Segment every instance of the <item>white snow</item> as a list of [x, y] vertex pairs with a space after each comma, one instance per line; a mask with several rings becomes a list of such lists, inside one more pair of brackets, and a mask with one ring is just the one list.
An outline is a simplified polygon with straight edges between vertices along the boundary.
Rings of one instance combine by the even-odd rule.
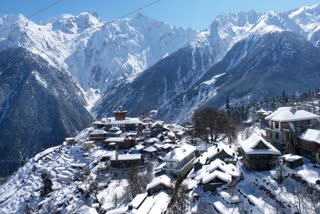
[[181, 161], [196, 151], [196, 147], [193, 146], [188, 144], [185, 144], [180, 147], [175, 149], [167, 154], [164, 160], [167, 161]]
[[45, 88], [47, 88], [48, 87], [46, 81], [40, 76], [39, 72], [34, 70], [33, 72], [32, 70], [32, 74], [39, 83], [39, 84]]
[[215, 84], [215, 83], [219, 77], [223, 76], [225, 73], [221, 73], [221, 74], [213, 76], [210, 80], [205, 81], [201, 84], [211, 85]]
[[130, 206], [131, 204], [133, 208], [137, 209], [146, 198], [147, 197], [147, 193], [142, 193], [137, 195], [136, 195], [134, 199], [130, 202]]
[[[141, 154], [119, 154], [118, 156], [118, 160], [141, 160]], [[116, 160], [116, 156], [114, 155], [115, 156], [110, 156], [111, 161], [112, 160]]]
[[103, 135], [107, 134], [107, 132], [101, 129], [97, 129], [93, 130], [90, 134], [91, 135]]
[[148, 190], [153, 188], [161, 184], [162, 184], [168, 187], [172, 188], [174, 187], [172, 182], [171, 178], [166, 175], [162, 175], [158, 177], [156, 177], [148, 184], [146, 189]]
[[283, 155], [282, 158], [287, 161], [291, 162], [303, 159], [303, 157], [302, 156], [290, 154], [285, 154], [287, 155]]
[[231, 175], [228, 174], [217, 170], [211, 173], [205, 174], [203, 178], [202, 179], [202, 183], [204, 184], [208, 183], [214, 179], [217, 178], [222, 179], [220, 180], [227, 182], [225, 183], [229, 183], [233, 180], [232, 179]]
[[320, 116], [306, 111], [304, 110], [297, 110], [293, 107], [281, 107], [264, 119], [269, 120], [281, 122], [289, 122], [305, 120], [318, 119], [320, 118]]
[[[248, 139], [241, 142], [240, 143], [241, 146], [245, 153], [250, 154], [271, 154], [280, 155], [281, 153], [273, 146], [269, 143], [261, 136], [255, 133], [253, 133]], [[256, 148], [256, 146], [260, 143], [264, 144], [266, 148], [260, 149]]]
[[300, 135], [300, 139], [303, 140], [311, 142], [314, 142], [320, 144], [320, 130], [308, 129]]

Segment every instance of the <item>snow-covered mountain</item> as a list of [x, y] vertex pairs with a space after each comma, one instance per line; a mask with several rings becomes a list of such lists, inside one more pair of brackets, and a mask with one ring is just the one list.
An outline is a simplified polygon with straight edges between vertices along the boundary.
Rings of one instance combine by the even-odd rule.
[[[253, 11], [222, 15], [217, 17], [211, 25], [209, 29], [199, 33], [197, 37], [187, 45], [145, 71], [132, 82], [106, 94], [95, 108], [98, 116], [106, 115], [121, 103], [134, 113], [146, 112], [156, 108], [163, 118], [173, 120], [185, 119], [185, 112], [192, 113], [193, 109], [206, 104], [209, 99], [219, 95], [216, 83], [219, 78], [224, 78], [224, 72], [237, 68], [246, 66], [244, 58], [258, 54], [254, 51], [266, 50], [268, 43], [264, 42], [264, 38], [282, 35], [278, 37], [288, 37], [288, 42], [294, 36], [294, 47], [286, 48], [286, 39], [279, 39], [273, 44], [281, 47], [274, 54], [281, 59], [262, 65], [271, 68], [269, 83], [269, 88], [276, 87], [274, 80], [277, 78], [277, 72], [285, 72], [286, 66], [278, 66], [283, 59], [292, 60], [294, 55], [287, 55], [291, 48], [300, 52], [306, 51], [306, 47], [313, 47], [313, 54], [317, 52], [319, 45], [320, 5], [313, 5], [304, 7], [286, 12], [275, 12], [257, 13]], [[213, 72], [210, 68], [222, 60], [227, 64], [224, 70], [216, 72], [215, 76], [209, 75]], [[237, 46], [240, 50], [230, 59], [225, 59], [232, 48]], [[212, 101], [210, 105], [221, 107], [221, 102]], [[255, 75], [241, 77], [250, 82]], [[260, 59], [254, 58], [258, 64], [263, 59], [264, 55], [259, 55]], [[300, 59], [301, 67], [310, 62]], [[293, 78], [288, 84], [294, 87], [295, 83]], [[298, 90], [310, 89], [308, 84], [305, 88], [300, 86]], [[282, 32], [290, 32], [291, 34], [278, 34]], [[277, 94], [271, 93], [266, 93], [270, 96]], [[231, 88], [237, 92], [239, 88]], [[251, 40], [249, 49], [249, 42], [245, 40]], [[224, 87], [228, 89], [228, 83]], [[241, 98], [233, 96], [234, 99]], [[318, 64], [315, 60], [314, 65]], [[301, 50], [296, 49], [298, 46]]]
[[13, 49], [9, 49], [0, 52], [0, 155], [0, 177], [9, 175], [14, 171], [26, 160], [43, 149], [60, 144], [65, 137], [75, 134], [90, 124], [93, 118], [84, 106], [86, 102], [84, 96], [75, 79], [64, 71], [56, 69], [55, 67], [51, 66], [42, 58], [22, 48], [17, 48]]
[[149, 18], [140, 14], [132, 19], [123, 19], [103, 26], [101, 30], [97, 31], [91, 36], [86, 45], [78, 48], [71, 56], [66, 59], [66, 63], [70, 66], [70, 69], [85, 90], [92, 88], [96, 88], [105, 91], [114, 87], [114, 83], [117, 83], [122, 80], [126, 80], [131, 81], [140, 73], [163, 58], [169, 55], [194, 38], [196, 32], [190, 29], [177, 28]]
[[21, 15], [17, 16], [3, 15], [0, 19], [0, 39], [0, 50], [16, 47], [23, 47], [35, 54], [39, 54], [53, 65], [63, 68], [73, 74], [85, 91], [91, 91], [88, 89], [93, 88], [103, 92], [108, 88], [114, 88], [113, 83], [117, 83], [121, 80], [130, 81], [139, 73], [163, 58], [169, 55], [194, 38], [196, 31], [172, 26], [166, 24], [152, 19], [140, 14], [131, 19], [122, 19], [111, 22], [105, 22], [99, 19], [96, 14], [88, 13], [82, 13], [76, 16], [66, 14], [56, 18], [44, 24], [39, 24], [27, 19]]
[[[91, 120], [91, 116], [84, 108], [90, 109], [99, 98], [101, 92], [114, 89], [119, 83], [133, 80], [137, 74], [168, 55], [172, 53], [194, 38], [196, 31], [171, 26], [139, 14], [132, 19], [123, 19], [112, 22], [104, 22], [96, 14], [84, 12], [77, 16], [66, 14], [53, 19], [45, 23], [36, 23], [21, 15], [0, 15], [0, 51], [4, 51], [3, 57], [8, 50], [16, 49], [16, 53], [27, 59], [31, 56], [30, 62], [23, 60], [12, 67], [12, 75], [17, 76], [16, 81], [3, 78], [8, 69], [6, 66], [13, 62], [8, 58], [3, 58], [3, 64], [0, 71], [1, 79], [0, 87], [4, 88], [0, 95], [0, 127], [3, 127], [0, 136], [1, 159], [11, 161], [12, 165], [2, 171], [5, 175], [17, 167], [23, 159], [28, 158], [40, 150], [59, 143], [66, 136], [74, 133], [85, 125]], [[15, 93], [19, 94], [11, 101], [17, 105], [8, 109], [7, 105], [11, 88], [16, 88]], [[37, 81], [19, 80], [21, 69], [26, 72], [27, 77], [34, 76]], [[24, 102], [32, 107], [32, 113], [28, 114], [22, 106]], [[40, 125], [34, 130], [30, 130], [30, 125], [36, 123]], [[54, 104], [42, 99], [52, 97]], [[25, 101], [23, 95], [27, 97], [31, 95], [33, 99]], [[28, 85], [27, 90], [20, 85]], [[12, 50], [9, 55], [14, 59]], [[9, 143], [14, 145], [8, 150]], [[11, 133], [9, 129], [18, 130]], [[34, 72], [29, 69], [36, 67]], [[35, 92], [39, 86], [41, 90]], [[45, 73], [50, 70], [51, 74]], [[9, 90], [7, 85], [10, 81]], [[37, 57], [41, 58], [40, 63]], [[42, 61], [47, 61], [49, 65]]]

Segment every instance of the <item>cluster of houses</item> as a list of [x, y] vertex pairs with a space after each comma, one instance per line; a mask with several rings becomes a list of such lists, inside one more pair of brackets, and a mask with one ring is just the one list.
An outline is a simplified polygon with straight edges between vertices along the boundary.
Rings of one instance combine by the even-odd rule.
[[[303, 165], [303, 156], [309, 158], [312, 162], [320, 163], [320, 116], [303, 110], [298, 110], [292, 107], [282, 107], [273, 112], [260, 109], [257, 113], [257, 117], [262, 129], [266, 130], [264, 134], [253, 133], [248, 139], [241, 142], [239, 146], [220, 143], [213, 145], [201, 144], [196, 146], [192, 145], [188, 139], [192, 134], [192, 127], [185, 127], [178, 125], [171, 125], [165, 124], [161, 121], [156, 121], [150, 117], [129, 118], [126, 111], [120, 106], [114, 113], [114, 117], [102, 119], [93, 123], [89, 135], [88, 141], [82, 143], [87, 149], [94, 143], [101, 143], [107, 148], [115, 151], [110, 160], [112, 167], [128, 167], [142, 164], [145, 159], [151, 159], [158, 160], [158, 165], [154, 171], [155, 178], [146, 186], [146, 193], [139, 194], [127, 206], [110, 211], [107, 213], [164, 213], [170, 201], [170, 195], [175, 189], [178, 178], [191, 180], [192, 200], [196, 204], [201, 195], [208, 191], [215, 193], [217, 189], [233, 185], [243, 178], [240, 168], [240, 160], [247, 169], [252, 171], [269, 170], [275, 167], [280, 157], [291, 168]], [[75, 142], [73, 138], [65, 139], [71, 144]]]
[[[244, 162], [247, 167], [254, 170], [264, 170], [268, 169], [274, 165], [274, 161], [269, 160], [276, 160], [276, 156], [283, 154], [282, 158], [286, 163], [292, 167], [297, 166], [302, 164], [302, 157], [306, 157], [315, 163], [320, 163], [320, 116], [316, 114], [303, 110], [298, 110], [293, 107], [279, 107], [275, 112], [270, 112], [260, 109], [257, 113], [260, 123], [261, 124], [265, 124], [260, 127], [266, 131], [265, 136], [252, 136], [246, 141], [241, 143], [244, 158]], [[259, 159], [260, 163], [258, 166], [256, 161], [250, 161], [250, 157], [253, 160]], [[248, 150], [249, 145], [252, 145], [251, 150]], [[261, 148], [268, 149], [263, 152]]]

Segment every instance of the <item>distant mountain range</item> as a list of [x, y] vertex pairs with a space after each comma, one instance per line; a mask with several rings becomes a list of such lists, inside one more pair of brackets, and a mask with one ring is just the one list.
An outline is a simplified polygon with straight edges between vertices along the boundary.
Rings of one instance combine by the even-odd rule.
[[284, 90], [288, 93], [300, 93], [311, 88], [318, 87], [320, 68], [319, 60], [320, 34], [320, 5], [313, 5], [286, 12], [277, 12], [257, 13], [253, 11], [222, 15], [217, 17], [208, 30], [199, 33], [194, 40], [171, 55], [163, 59], [139, 75], [134, 81], [124, 84], [116, 90], [106, 92], [104, 96], [95, 108], [98, 117], [106, 115], [119, 104], [127, 106], [129, 113], [137, 114], [155, 109], [159, 111], [159, 117], [166, 120], [175, 121], [183, 121], [189, 119], [196, 108], [203, 106], [223, 107], [225, 101], [228, 97], [232, 103], [278, 95]]
[[139, 14], [131, 19], [123, 19], [112, 22], [104, 22], [95, 14], [82, 12], [79, 16], [63, 15], [45, 23], [36, 23], [22, 16], [6, 15], [0, 16], [0, 50], [1, 54], [0, 77], [0, 129], [0, 142], [1, 160], [13, 161], [14, 165], [44, 148], [62, 143], [62, 138], [73, 134], [89, 124], [93, 119], [89, 112], [98, 118], [108, 115], [119, 105], [124, 106], [132, 116], [152, 110], [158, 110], [158, 118], [170, 121], [184, 121], [189, 119], [196, 108], [204, 106], [223, 107], [226, 97], [234, 103], [271, 96], [276, 96], [284, 90], [288, 93], [299, 93], [318, 86], [320, 69], [320, 5], [312, 5], [285, 12], [273, 12], [259, 13], [252, 11], [220, 15], [212, 23], [209, 28], [200, 32], [194, 30], [171, 26]]

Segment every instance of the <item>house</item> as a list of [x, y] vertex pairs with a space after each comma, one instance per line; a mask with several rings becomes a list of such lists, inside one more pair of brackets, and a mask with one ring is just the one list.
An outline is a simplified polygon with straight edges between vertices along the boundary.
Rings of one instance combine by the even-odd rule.
[[122, 132], [119, 127], [111, 127], [107, 132], [106, 137], [119, 137], [122, 133]]
[[129, 149], [135, 146], [135, 140], [129, 137], [110, 137], [103, 141], [108, 148], [113, 149]]
[[151, 196], [147, 196], [147, 194], [145, 193], [138, 194], [127, 206], [122, 206], [122, 207], [107, 211], [106, 214], [124, 214], [128, 213], [135, 214], [162, 214], [166, 213], [168, 205], [169, 205], [171, 198], [167, 192], [165, 191], [161, 191]]
[[278, 157], [281, 153], [273, 146], [269, 143], [261, 136], [258, 135], [254, 133], [246, 140], [241, 142], [240, 144], [241, 148], [241, 152], [243, 156], [243, 162], [246, 168], [250, 170], [268, 170], [272, 169], [276, 165], [276, 161]]
[[112, 127], [118, 127], [120, 130], [125, 131], [141, 131], [143, 128], [143, 122], [139, 119], [141, 118], [133, 118], [127, 117], [127, 111], [125, 111], [120, 105], [120, 108], [119, 106], [115, 112], [114, 110], [114, 117], [103, 118], [102, 121], [104, 123], [106, 131]]
[[213, 160], [219, 159], [225, 162], [230, 163], [236, 164], [237, 160], [237, 157], [236, 148], [233, 148], [233, 146], [224, 144], [225, 143], [220, 143], [216, 146], [210, 147], [207, 151], [207, 157], [208, 158], [207, 162], [215, 161]]
[[194, 159], [195, 161], [195, 153], [196, 149], [193, 145], [185, 144], [180, 147], [173, 150], [166, 155], [164, 159], [166, 165], [164, 169], [167, 175], [175, 177], [182, 177], [186, 175], [192, 168], [193, 164]]
[[216, 190], [216, 188], [226, 184], [231, 183], [232, 179], [231, 175], [228, 174], [217, 170], [207, 174], [202, 178], [202, 182], [203, 190], [206, 191], [212, 191], [212, 192]]
[[90, 132], [89, 136], [90, 140], [98, 141], [102, 141], [105, 140], [107, 133], [107, 132], [101, 129], [95, 129], [91, 132]]
[[161, 134], [164, 130], [163, 123], [162, 121], [158, 121], [154, 123], [153, 123], [150, 129], [151, 133], [150, 134], [151, 137], [155, 137], [159, 134]]
[[142, 153], [149, 157], [155, 157], [157, 152], [157, 148], [154, 147], [154, 146], [150, 146], [142, 150]]
[[295, 168], [303, 165], [304, 164], [303, 161], [303, 157], [301, 156], [291, 154], [287, 154], [282, 156], [283, 161], [287, 166], [291, 168]]
[[175, 187], [171, 179], [171, 178], [166, 175], [162, 175], [158, 177], [155, 177], [147, 186], [148, 195], [151, 195], [157, 192], [164, 190], [168, 192], [172, 192], [172, 189], [173, 191]]
[[96, 129], [103, 129], [105, 127], [105, 123], [104, 123], [101, 121], [94, 121], [91, 126], [95, 128]]
[[94, 141], [85, 141], [81, 143], [83, 144], [83, 147], [87, 150], [88, 150], [93, 147]]
[[317, 128], [319, 125], [319, 120], [320, 116], [303, 110], [297, 110], [292, 107], [280, 107], [274, 112], [265, 118], [269, 121], [268, 123], [268, 127], [266, 127], [266, 139], [279, 150], [284, 153], [296, 153], [296, 148], [299, 138], [300, 134], [304, 132], [306, 129], [313, 128]]
[[320, 130], [308, 129], [300, 135], [300, 141], [298, 144], [298, 149], [300, 154], [308, 158], [312, 161], [318, 163], [320, 163]]
[[130, 202], [128, 206], [128, 210], [130, 210], [139, 209], [139, 208], [145, 200], [147, 198], [148, 194], [146, 193], [142, 193], [137, 195], [136, 195], [134, 199]]
[[111, 165], [112, 167], [121, 168], [126, 168], [137, 165], [140, 165], [142, 162], [141, 154], [118, 154], [117, 151], [115, 155], [110, 157]]
[[76, 138], [71, 137], [69, 138], [65, 138], [65, 142], [70, 145], [73, 145], [77, 143], [78, 142], [74, 139]]
[[[203, 181], [204, 178], [208, 176], [208, 174], [211, 174], [216, 171], [222, 172], [227, 174], [231, 176], [231, 180], [227, 182], [230, 183], [233, 181], [237, 181], [241, 176], [241, 172], [238, 167], [230, 163], [228, 164], [223, 161], [219, 159], [217, 159], [206, 165], [203, 165], [201, 169], [197, 170], [195, 170], [188, 176], [198, 183], [202, 181]], [[214, 190], [213, 188], [210, 190]]]
[[234, 179], [239, 178], [241, 174], [239, 168], [232, 164], [228, 164], [223, 161], [219, 159], [216, 159], [216, 160], [212, 162], [208, 165], [205, 166], [204, 169], [206, 173], [210, 173], [214, 171], [218, 170], [225, 173], [229, 174]]

